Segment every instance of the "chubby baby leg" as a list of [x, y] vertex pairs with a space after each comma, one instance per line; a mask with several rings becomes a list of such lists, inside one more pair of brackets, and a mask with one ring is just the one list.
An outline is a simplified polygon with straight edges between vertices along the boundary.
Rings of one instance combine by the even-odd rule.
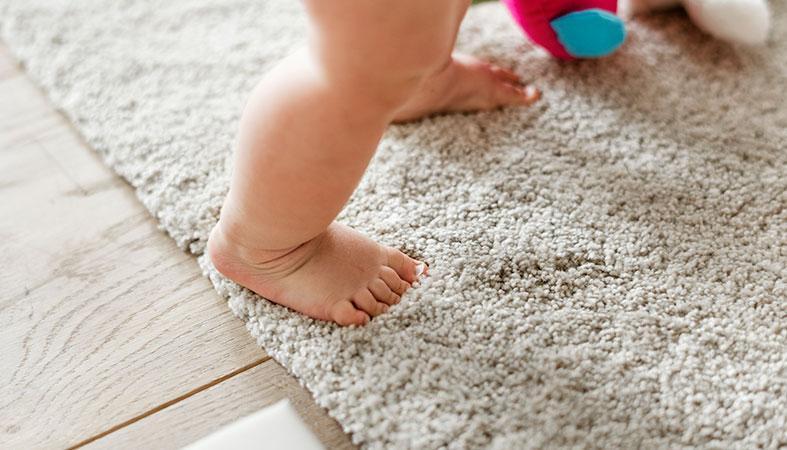
[[[465, 101], [464, 106], [449, 104], [421, 104], [411, 101], [442, 86], [436, 80], [457, 69], [451, 55], [457, 30], [470, 1], [464, 0], [400, 0], [392, 3], [375, 0], [305, 0], [311, 23], [309, 46], [285, 60], [265, 76], [253, 92], [242, 117], [231, 184], [220, 218], [209, 239], [208, 252], [216, 268], [229, 278], [275, 302], [318, 319], [334, 321], [342, 325], [365, 324], [370, 318], [386, 311], [425, 270], [425, 265], [390, 247], [379, 244], [334, 220], [358, 183], [388, 123], [439, 110], [480, 107]], [[483, 70], [506, 79], [512, 77], [486, 65]], [[462, 61], [460, 65], [481, 67], [482, 63]]]
[[406, 0], [393, 3], [370, 0], [305, 1], [312, 22], [309, 47], [287, 59], [264, 77], [253, 93], [242, 118], [230, 190], [218, 225], [213, 229], [207, 250], [216, 268], [226, 276], [269, 299], [320, 320], [331, 320], [343, 325], [366, 323], [371, 317], [386, 311], [425, 269], [422, 264], [392, 248], [380, 245], [351, 229], [332, 222], [359, 181], [388, 123], [426, 77], [437, 71], [450, 56], [456, 29], [466, 6], [455, 0]]

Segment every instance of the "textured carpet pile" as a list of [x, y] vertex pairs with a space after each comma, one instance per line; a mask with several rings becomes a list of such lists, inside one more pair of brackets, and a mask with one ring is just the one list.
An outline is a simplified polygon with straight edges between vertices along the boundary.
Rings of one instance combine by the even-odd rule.
[[298, 1], [286, 0], [80, 1], [0, 0], [1, 38], [108, 164], [136, 188], [141, 200], [180, 246], [200, 257], [202, 267], [260, 344], [296, 376], [359, 443], [371, 448], [532, 448], [569, 446], [615, 448], [745, 448], [787, 447], [787, 4], [774, 2], [775, 29], [766, 48], [735, 49], [700, 34], [680, 11], [635, 19], [630, 24], [630, 39], [617, 55], [600, 61], [558, 63], [526, 43], [499, 4], [471, 8], [458, 47], [515, 69], [544, 91], [544, 100], [531, 109], [436, 117], [390, 129], [359, 188], [340, 220], [431, 263], [432, 276], [388, 313], [362, 329], [344, 329], [304, 318], [261, 299], [218, 276], [201, 253], [226, 191], [235, 129], [246, 95], [264, 71], [303, 42], [305, 23]]

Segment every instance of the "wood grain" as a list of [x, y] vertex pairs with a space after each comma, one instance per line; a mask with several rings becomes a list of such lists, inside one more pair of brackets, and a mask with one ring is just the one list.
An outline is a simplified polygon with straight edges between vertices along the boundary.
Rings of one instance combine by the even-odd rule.
[[86, 449], [146, 448], [167, 449], [176, 449], [202, 438], [220, 426], [227, 424], [287, 397], [302, 419], [328, 449], [355, 449], [348, 436], [343, 433], [338, 424], [316, 405], [306, 391], [273, 360], [269, 360], [255, 367], [140, 421], [86, 446]]
[[[0, 386], [0, 448], [61, 448], [83, 443], [139, 448], [131, 436], [169, 436], [170, 442], [187, 443], [240, 416], [286, 396], [294, 402], [330, 448], [340, 448], [350, 440], [312, 400], [309, 394], [259, 348], [201, 274], [195, 259], [179, 250], [159, 229], [125, 182], [108, 170], [41, 93], [21, 72], [0, 44], [0, 251], [4, 257], [0, 274]], [[169, 421], [174, 411], [182, 416], [176, 430]]]
[[[107, 171], [55, 113], [39, 110], [32, 101], [13, 104], [3, 103], [0, 121], [16, 123], [24, 116], [52, 124], [45, 128], [18, 126], [0, 138], [0, 246], [5, 262], [0, 278], [0, 352], [0, 440], [6, 448], [64, 447], [150, 409], [198, 385], [206, 383], [264, 356], [200, 272], [194, 259], [177, 249], [172, 241], [160, 232], [127, 185]], [[0, 81], [0, 98], [15, 98], [33, 89], [22, 76]]]

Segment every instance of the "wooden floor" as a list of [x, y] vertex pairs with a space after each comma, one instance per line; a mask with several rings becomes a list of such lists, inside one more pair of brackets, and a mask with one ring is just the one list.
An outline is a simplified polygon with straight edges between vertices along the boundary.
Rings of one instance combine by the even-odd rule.
[[57, 113], [0, 44], [0, 267], [0, 448], [178, 448], [212, 432], [223, 425], [284, 398], [289, 398], [305, 421], [328, 448], [352, 448], [348, 437], [313, 401], [307, 392], [257, 345], [200, 272], [195, 259], [176, 248], [139, 203], [130, 187], [106, 168], [63, 117]]

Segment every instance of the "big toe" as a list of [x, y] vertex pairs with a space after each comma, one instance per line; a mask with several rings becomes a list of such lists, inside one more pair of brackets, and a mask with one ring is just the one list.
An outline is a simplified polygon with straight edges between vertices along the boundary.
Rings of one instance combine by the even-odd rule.
[[426, 274], [428, 269], [425, 263], [416, 260], [393, 248], [387, 248], [387, 266], [392, 268], [401, 279], [409, 283], [412, 283], [418, 280], [421, 276]]
[[538, 100], [540, 93], [537, 89], [531, 86], [523, 86], [519, 76], [508, 70], [492, 64], [478, 62], [468, 66], [474, 68], [472, 75], [468, 78], [470, 86], [470, 91], [465, 100], [468, 104], [462, 106], [458, 109], [479, 110], [493, 109], [501, 107], [518, 105], [527, 106]]
[[491, 107], [497, 107], [513, 105], [521, 105], [525, 106], [530, 105], [537, 101], [540, 97], [540, 92], [535, 88], [531, 86], [523, 87], [505, 82], [498, 82], [493, 85], [490, 95], [491, 99], [490, 104]]

